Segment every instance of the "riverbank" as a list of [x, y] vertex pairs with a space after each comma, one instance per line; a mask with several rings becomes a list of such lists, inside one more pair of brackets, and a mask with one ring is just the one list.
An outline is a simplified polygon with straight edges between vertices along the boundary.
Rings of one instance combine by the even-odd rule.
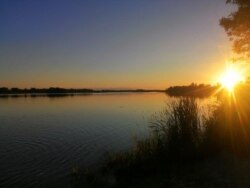
[[[111, 154], [104, 163], [103, 167], [96, 172], [89, 171], [75, 172], [74, 175], [77, 181], [88, 187], [108, 186], [119, 187], [218, 187], [249, 187], [250, 183], [248, 179], [250, 172], [250, 154], [249, 150], [250, 142], [249, 138], [250, 132], [249, 119], [247, 115], [243, 117], [241, 113], [249, 114], [250, 110], [247, 106], [247, 94], [241, 93], [240, 97], [236, 95], [232, 96], [224, 96], [219, 104], [214, 108], [209, 111], [207, 115], [202, 114], [195, 99], [191, 98], [182, 98], [173, 103], [155, 117], [151, 123], [151, 129], [152, 133], [150, 137], [146, 139], [137, 141], [133, 149], [127, 152]], [[237, 97], [237, 103], [236, 105], [235, 98], [230, 97]]]

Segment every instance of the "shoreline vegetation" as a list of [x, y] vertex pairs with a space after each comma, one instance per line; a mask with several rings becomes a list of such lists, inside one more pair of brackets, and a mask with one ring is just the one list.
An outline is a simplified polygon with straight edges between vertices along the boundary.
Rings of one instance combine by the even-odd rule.
[[210, 85], [200, 84], [196, 84], [192, 83], [192, 84], [185, 86], [172, 86], [164, 90], [156, 89], [150, 89], [152, 90], [146, 89], [87, 89], [89, 88], [77, 89], [73, 88], [69, 89], [56, 87], [44, 88], [31, 88], [27, 89], [27, 88], [24, 89], [16, 88], [0, 87], [0, 97], [8, 97], [29, 96], [33, 97], [38, 96], [68, 96], [81, 95], [100, 93], [130, 93], [157, 92], [162, 92], [166, 93], [170, 96], [186, 96], [203, 97], [207, 97], [209, 96], [216, 91], [219, 87], [219, 85], [214, 86]]
[[14, 88], [0, 87], [0, 95], [23, 94], [23, 95], [28, 94], [82, 94], [95, 93], [120, 92], [163, 92], [166, 90], [155, 90], [137, 89], [91, 89], [85, 88], [81, 89], [73, 88], [68, 89], [64, 88], [57, 87], [43, 88], [34, 88], [26, 89]]
[[[216, 105], [208, 108], [208, 112], [204, 113], [198, 104], [197, 100], [193, 97], [188, 96], [182, 97], [166, 105], [165, 109], [154, 115], [150, 120], [150, 136], [142, 140], [137, 140], [131, 150], [124, 152], [108, 154], [102, 166], [99, 169], [75, 167], [72, 170], [72, 180], [74, 187], [250, 187], [250, 182], [249, 178], [250, 170], [250, 111], [248, 95], [248, 90], [245, 88], [240, 88], [233, 94], [237, 99], [237, 104], [234, 100], [228, 93], [224, 92]], [[244, 112], [244, 114], [239, 113]]]
[[166, 89], [166, 93], [170, 96], [182, 96], [199, 97], [207, 97], [211, 96], [216, 93], [216, 91], [222, 86], [218, 84], [213, 86], [214, 85], [199, 84], [191, 83], [190, 85], [184, 86], [172, 86]]

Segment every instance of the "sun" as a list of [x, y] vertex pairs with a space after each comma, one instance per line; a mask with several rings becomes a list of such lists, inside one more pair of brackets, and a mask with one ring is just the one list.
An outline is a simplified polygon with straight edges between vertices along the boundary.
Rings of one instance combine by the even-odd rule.
[[242, 74], [242, 72], [241, 72], [233, 67], [234, 66], [229, 66], [226, 70], [221, 76], [219, 81], [222, 86], [223, 87], [227, 89], [228, 91], [232, 91], [236, 85], [244, 81], [245, 80]]

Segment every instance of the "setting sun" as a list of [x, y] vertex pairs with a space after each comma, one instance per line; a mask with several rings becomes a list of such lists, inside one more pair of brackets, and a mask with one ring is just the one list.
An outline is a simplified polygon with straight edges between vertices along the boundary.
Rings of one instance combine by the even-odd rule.
[[242, 74], [239, 70], [236, 69], [231, 66], [227, 68], [225, 72], [224, 72], [220, 78], [219, 82], [221, 83], [222, 87], [226, 88], [227, 90], [232, 91], [237, 84], [244, 81], [244, 78]]

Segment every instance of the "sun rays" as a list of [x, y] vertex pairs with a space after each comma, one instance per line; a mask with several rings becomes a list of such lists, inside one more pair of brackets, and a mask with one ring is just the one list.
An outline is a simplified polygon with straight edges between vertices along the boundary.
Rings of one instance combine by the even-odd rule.
[[219, 82], [223, 88], [227, 89], [230, 92], [232, 92], [237, 84], [241, 83], [245, 81], [245, 78], [243, 74], [243, 71], [236, 69], [233, 65], [229, 65], [226, 69], [224, 73], [221, 76], [219, 80]]

